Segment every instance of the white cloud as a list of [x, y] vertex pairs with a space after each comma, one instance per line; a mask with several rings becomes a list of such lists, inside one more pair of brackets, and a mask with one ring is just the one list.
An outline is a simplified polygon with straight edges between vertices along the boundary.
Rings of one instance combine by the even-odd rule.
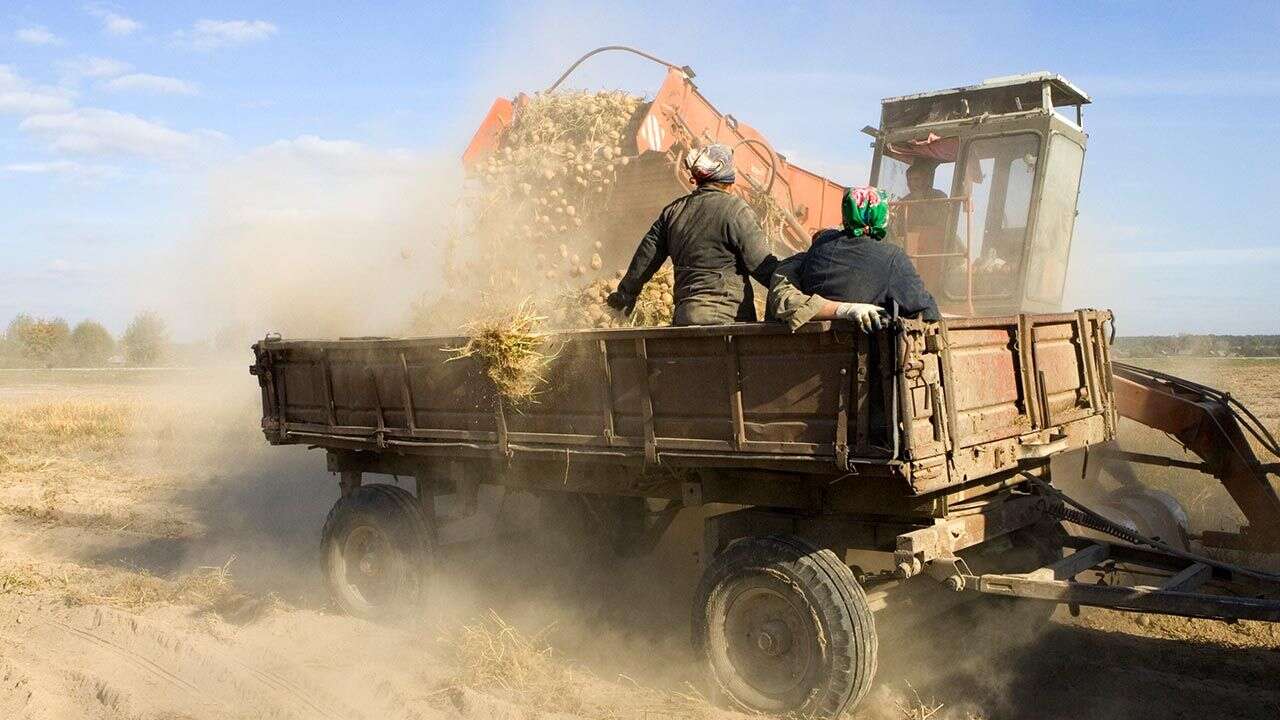
[[66, 90], [33, 85], [18, 75], [12, 67], [7, 65], [0, 65], [0, 114], [11, 114], [26, 115], [57, 112], [70, 109], [72, 105], [71, 96]]
[[114, 91], [134, 91], [158, 94], [169, 94], [192, 95], [198, 94], [198, 89], [195, 84], [176, 78], [143, 73], [134, 73], [116, 77], [102, 84], [103, 88]]
[[279, 30], [275, 24], [262, 20], [219, 20], [201, 19], [196, 22], [191, 30], [175, 32], [175, 38], [180, 42], [198, 49], [207, 50], [227, 46], [262, 41], [276, 34]]
[[117, 35], [129, 35], [141, 28], [141, 23], [127, 17], [109, 13], [104, 19], [104, 31], [110, 34]]
[[34, 115], [25, 119], [18, 127], [23, 131], [47, 140], [52, 150], [70, 153], [90, 155], [122, 154], [164, 159], [175, 159], [197, 151], [205, 134], [181, 132], [134, 115], [96, 108], [80, 108], [64, 113]]
[[27, 44], [36, 45], [60, 45], [63, 41], [58, 37], [43, 27], [36, 26], [33, 26], [17, 30], [14, 37], [19, 41]]
[[116, 8], [100, 2], [92, 2], [85, 7], [85, 11], [102, 21], [102, 32], [110, 35], [123, 36], [130, 35], [142, 28], [142, 23], [124, 15]]
[[74, 78], [92, 78], [96, 79], [113, 77], [127, 73], [133, 68], [130, 64], [109, 58], [82, 56], [77, 58], [59, 62], [58, 66], [64, 75]]
[[77, 179], [107, 179], [121, 177], [120, 169], [107, 165], [85, 164], [69, 160], [48, 161], [21, 163], [12, 163], [5, 165], [1, 169], [8, 174], [27, 175], [48, 175], [65, 176]]

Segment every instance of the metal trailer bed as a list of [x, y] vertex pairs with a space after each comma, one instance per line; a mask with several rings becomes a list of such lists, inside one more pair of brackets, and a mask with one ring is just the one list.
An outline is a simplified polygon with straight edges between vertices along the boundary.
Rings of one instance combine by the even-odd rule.
[[[448, 360], [461, 338], [266, 339], [253, 346], [263, 405], [262, 429], [270, 443], [323, 447], [343, 491], [324, 528], [324, 568], [331, 593], [347, 612], [376, 617], [424, 600], [441, 527], [474, 510], [478, 486], [490, 483], [558, 499], [574, 493], [590, 506], [615, 544], [650, 547], [681, 509], [719, 502], [746, 507], [707, 518], [694, 631], [714, 689], [730, 703], [750, 710], [834, 715], [862, 698], [875, 671], [876, 637], [872, 611], [892, 602], [896, 589], [932, 578], [957, 596], [1005, 596], [1202, 617], [1280, 620], [1275, 577], [1182, 553], [1070, 504], [1051, 486], [1050, 458], [1113, 440], [1117, 426], [1108, 338], [1110, 312], [1082, 309], [1074, 313], [898, 322], [891, 329], [869, 336], [841, 323], [810, 323], [794, 333], [770, 323], [569, 332], [547, 338], [554, 357], [535, 403], [513, 409], [496, 394], [479, 357]], [[1165, 580], [1160, 586], [1078, 583], [1091, 572], [1113, 578], [1117, 569]], [[396, 486], [362, 483], [366, 472], [415, 477], [416, 495]], [[1117, 543], [1065, 536], [1061, 519], [1117, 536]], [[438, 496], [449, 496], [453, 513], [437, 512]]]

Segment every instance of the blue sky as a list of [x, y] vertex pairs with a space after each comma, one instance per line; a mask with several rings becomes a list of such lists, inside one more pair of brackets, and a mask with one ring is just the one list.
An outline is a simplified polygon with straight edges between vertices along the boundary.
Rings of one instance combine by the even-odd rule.
[[[194, 280], [238, 204], [273, 203], [274, 211], [328, 210], [334, 197], [370, 199], [349, 217], [413, 216], [416, 173], [433, 174], [453, 161], [494, 97], [544, 86], [576, 55], [599, 44], [632, 44], [696, 69], [699, 88], [720, 107], [753, 124], [794, 161], [849, 183], [865, 183], [870, 153], [858, 129], [877, 120], [879, 98], [1042, 69], [1062, 73], [1094, 95], [1085, 117], [1090, 139], [1068, 294], [1071, 305], [1113, 307], [1122, 333], [1279, 332], [1280, 174], [1274, 149], [1280, 123], [1280, 4], [1103, 3], [970, 3], [957, 10], [910, 3], [666, 3], [574, 5], [380, 3], [364, 10], [351, 3], [61, 3], [17, 1], [0, 8], [0, 324], [19, 311], [70, 319], [97, 317], [117, 332], [143, 306], [171, 315], [180, 334], [193, 339], [214, 331], [218, 321], [206, 288]], [[576, 84], [654, 91], [662, 72], [635, 60], [609, 59], [588, 67]], [[267, 233], [255, 234], [255, 253], [271, 255], [273, 242]], [[311, 248], [338, 257], [320, 232]], [[262, 163], [288, 155], [288, 173]]]

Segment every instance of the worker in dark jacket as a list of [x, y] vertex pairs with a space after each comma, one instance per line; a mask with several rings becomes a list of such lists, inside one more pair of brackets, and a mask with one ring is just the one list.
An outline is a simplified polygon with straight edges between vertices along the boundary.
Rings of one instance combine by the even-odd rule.
[[698, 187], [665, 207], [642, 240], [616, 290], [608, 298], [608, 305], [629, 315], [643, 286], [670, 256], [674, 266], [674, 325], [710, 325], [757, 320], [750, 277], [767, 286], [777, 264], [755, 214], [743, 200], [727, 191], [735, 180], [732, 150], [725, 145], [715, 144], [689, 152], [684, 161]]
[[809, 250], [791, 257], [779, 265], [771, 281], [767, 309], [768, 319], [786, 322], [794, 329], [812, 319], [850, 319], [870, 331], [883, 325], [883, 312], [896, 304], [900, 315], [934, 321], [942, 319], [935, 300], [924, 286], [910, 259], [899, 246], [884, 242], [888, 221], [887, 196], [875, 188], [863, 187], [846, 190], [842, 205], [843, 228], [823, 230], [816, 234]]

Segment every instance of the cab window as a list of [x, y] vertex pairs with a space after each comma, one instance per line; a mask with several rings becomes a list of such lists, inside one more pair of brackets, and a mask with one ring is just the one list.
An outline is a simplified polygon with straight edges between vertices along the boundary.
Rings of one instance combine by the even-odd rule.
[[[957, 207], [954, 234], [957, 246], [963, 247], [968, 239], [969, 260], [972, 265], [974, 297], [1007, 297], [1016, 293], [1021, 275], [1024, 248], [1039, 151], [1039, 136], [1033, 132], [978, 139], [969, 143], [963, 157], [963, 168], [954, 181], [953, 196], [970, 198], [971, 216], [966, 216], [965, 207]], [[952, 264], [947, 285], [947, 294], [958, 299], [968, 293], [962, 262]]]

